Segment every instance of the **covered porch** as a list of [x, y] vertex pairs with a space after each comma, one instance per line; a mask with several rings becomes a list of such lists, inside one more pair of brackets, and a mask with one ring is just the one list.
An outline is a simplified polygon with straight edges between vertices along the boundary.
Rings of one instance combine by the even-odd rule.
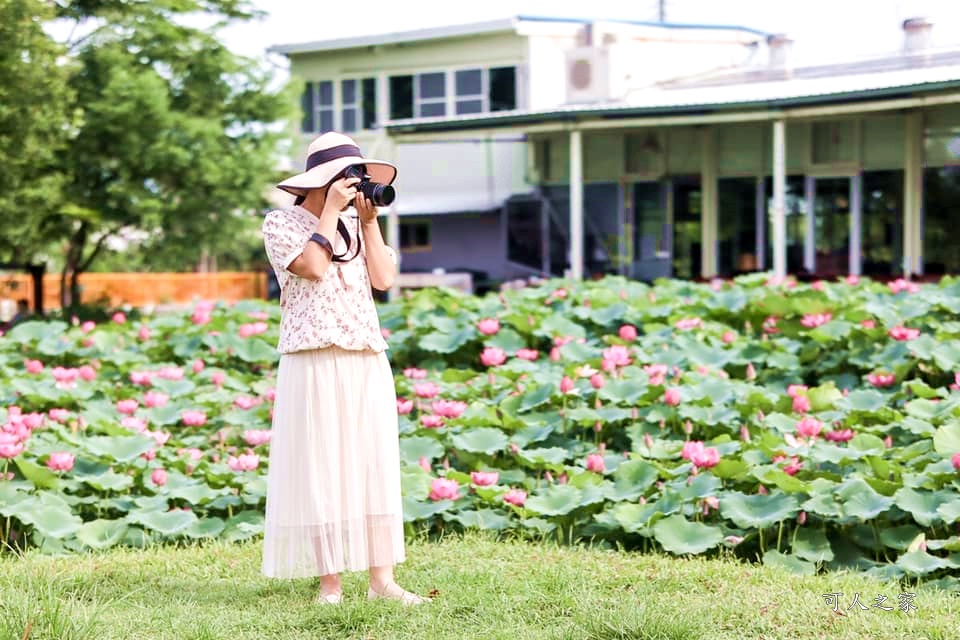
[[550, 114], [520, 114], [485, 120], [465, 119], [393, 127], [390, 132], [395, 144], [509, 133], [527, 137], [527, 182], [536, 186], [528, 198], [514, 198], [506, 204], [507, 259], [548, 275], [566, 275], [578, 279], [612, 273], [638, 279], [727, 277], [758, 270], [809, 278], [863, 275], [879, 278], [960, 273], [960, 92], [949, 86], [899, 88], [884, 95], [864, 93], [705, 107], [574, 109]]

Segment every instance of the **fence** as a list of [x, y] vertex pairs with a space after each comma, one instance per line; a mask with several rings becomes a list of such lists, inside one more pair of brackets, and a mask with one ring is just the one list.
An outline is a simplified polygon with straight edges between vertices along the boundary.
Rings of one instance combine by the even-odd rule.
[[[267, 273], [249, 272], [216, 272], [212, 273], [85, 273], [80, 275], [79, 281], [82, 303], [103, 303], [113, 306], [128, 304], [135, 307], [172, 304], [186, 304], [197, 298], [230, 301], [251, 298], [267, 298]], [[0, 274], [0, 299], [26, 299], [34, 307], [32, 278], [25, 274]], [[43, 303], [45, 309], [60, 308], [60, 274], [45, 274], [43, 281]]]

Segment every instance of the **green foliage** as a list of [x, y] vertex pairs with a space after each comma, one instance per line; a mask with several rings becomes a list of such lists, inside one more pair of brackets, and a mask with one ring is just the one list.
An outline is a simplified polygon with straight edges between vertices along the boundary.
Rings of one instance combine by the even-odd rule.
[[[956, 529], [960, 516], [960, 383], [951, 353], [960, 340], [953, 303], [960, 298], [959, 282], [949, 278], [904, 297], [877, 283], [772, 286], [752, 275], [720, 287], [666, 281], [651, 289], [617, 278], [575, 285], [558, 281], [480, 298], [435, 289], [410, 293], [380, 309], [396, 374], [404, 515], [409, 530], [436, 535], [473, 528], [573, 542], [580, 540], [685, 555], [732, 553], [798, 574], [851, 568], [886, 578], [920, 578], [955, 586], [960, 560]], [[210, 324], [195, 325], [189, 312], [84, 328], [71, 322], [24, 322], [0, 340], [0, 425], [26, 419], [2, 408], [14, 404], [24, 413], [64, 409], [67, 413], [45, 419], [5, 469], [14, 478], [0, 482], [0, 517], [8, 543], [56, 552], [211, 538], [242, 541], [262, 531], [268, 445], [246, 443], [245, 432], [269, 428], [279, 311], [272, 303], [252, 302], [213, 308]], [[149, 422], [148, 434], [120, 424], [116, 401], [141, 398], [136, 416]], [[94, 377], [63, 385], [50, 374], [53, 367], [78, 367], [98, 362]], [[47, 469], [48, 456], [60, 450], [76, 454], [75, 468], [63, 473]], [[261, 457], [256, 471], [233, 470], [228, 456], [249, 450]], [[900, 323], [921, 330], [921, 339], [899, 341], [889, 331]], [[816, 329], [801, 322], [810, 307], [834, 318]], [[481, 364], [484, 349], [502, 349], [507, 361], [494, 367]], [[186, 409], [206, 412], [206, 425], [186, 427], [181, 416]], [[167, 396], [165, 406], [144, 407], [146, 386]], [[485, 317], [499, 320], [497, 335], [483, 335], [476, 325]], [[822, 340], [833, 320], [851, 325], [840, 337]], [[459, 486], [445, 499], [433, 492], [443, 479]], [[639, 329], [636, 339], [620, 337], [622, 317]], [[254, 318], [266, 324], [263, 335], [240, 333]], [[26, 375], [23, 360], [42, 359], [45, 370]], [[870, 308], [882, 313], [890, 322], [861, 323]], [[172, 368], [175, 374], [144, 379], [134, 374]], [[785, 315], [771, 318], [767, 306], [773, 297]], [[151, 479], [155, 468], [164, 467], [166, 483]], [[200, 357], [206, 365], [201, 372], [190, 367]], [[717, 305], [717, 294], [737, 303]]]

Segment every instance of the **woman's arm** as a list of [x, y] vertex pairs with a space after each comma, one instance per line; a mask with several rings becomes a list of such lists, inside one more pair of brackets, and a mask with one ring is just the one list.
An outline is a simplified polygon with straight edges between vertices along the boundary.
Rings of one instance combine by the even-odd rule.
[[[345, 178], [335, 182], [328, 187], [324, 196], [321, 213], [315, 232], [327, 238], [332, 244], [335, 238], [340, 212], [358, 194], [355, 186], [360, 180], [356, 178]], [[307, 243], [302, 253], [289, 265], [288, 270], [297, 275], [309, 279], [318, 280], [322, 278], [332, 261], [332, 255], [318, 243], [312, 241]]]
[[361, 193], [357, 195], [356, 206], [362, 225], [362, 234], [365, 244], [365, 254], [368, 271], [372, 287], [380, 291], [387, 291], [392, 287], [396, 277], [397, 269], [395, 258], [390, 255], [394, 252], [385, 244], [377, 218], [378, 212], [370, 200]]

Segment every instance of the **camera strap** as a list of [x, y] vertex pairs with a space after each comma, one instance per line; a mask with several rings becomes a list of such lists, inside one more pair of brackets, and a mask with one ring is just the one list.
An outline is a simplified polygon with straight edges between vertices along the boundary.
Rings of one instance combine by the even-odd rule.
[[356, 258], [359, 254], [361, 249], [360, 224], [358, 216], [357, 221], [357, 237], [356, 248], [353, 255], [347, 259], [344, 258], [350, 250], [351, 240], [348, 229], [342, 219], [338, 219], [338, 223], [337, 228], [338, 232], [343, 239], [347, 248], [342, 254], [334, 254], [331, 259], [335, 262], [349, 262]]

